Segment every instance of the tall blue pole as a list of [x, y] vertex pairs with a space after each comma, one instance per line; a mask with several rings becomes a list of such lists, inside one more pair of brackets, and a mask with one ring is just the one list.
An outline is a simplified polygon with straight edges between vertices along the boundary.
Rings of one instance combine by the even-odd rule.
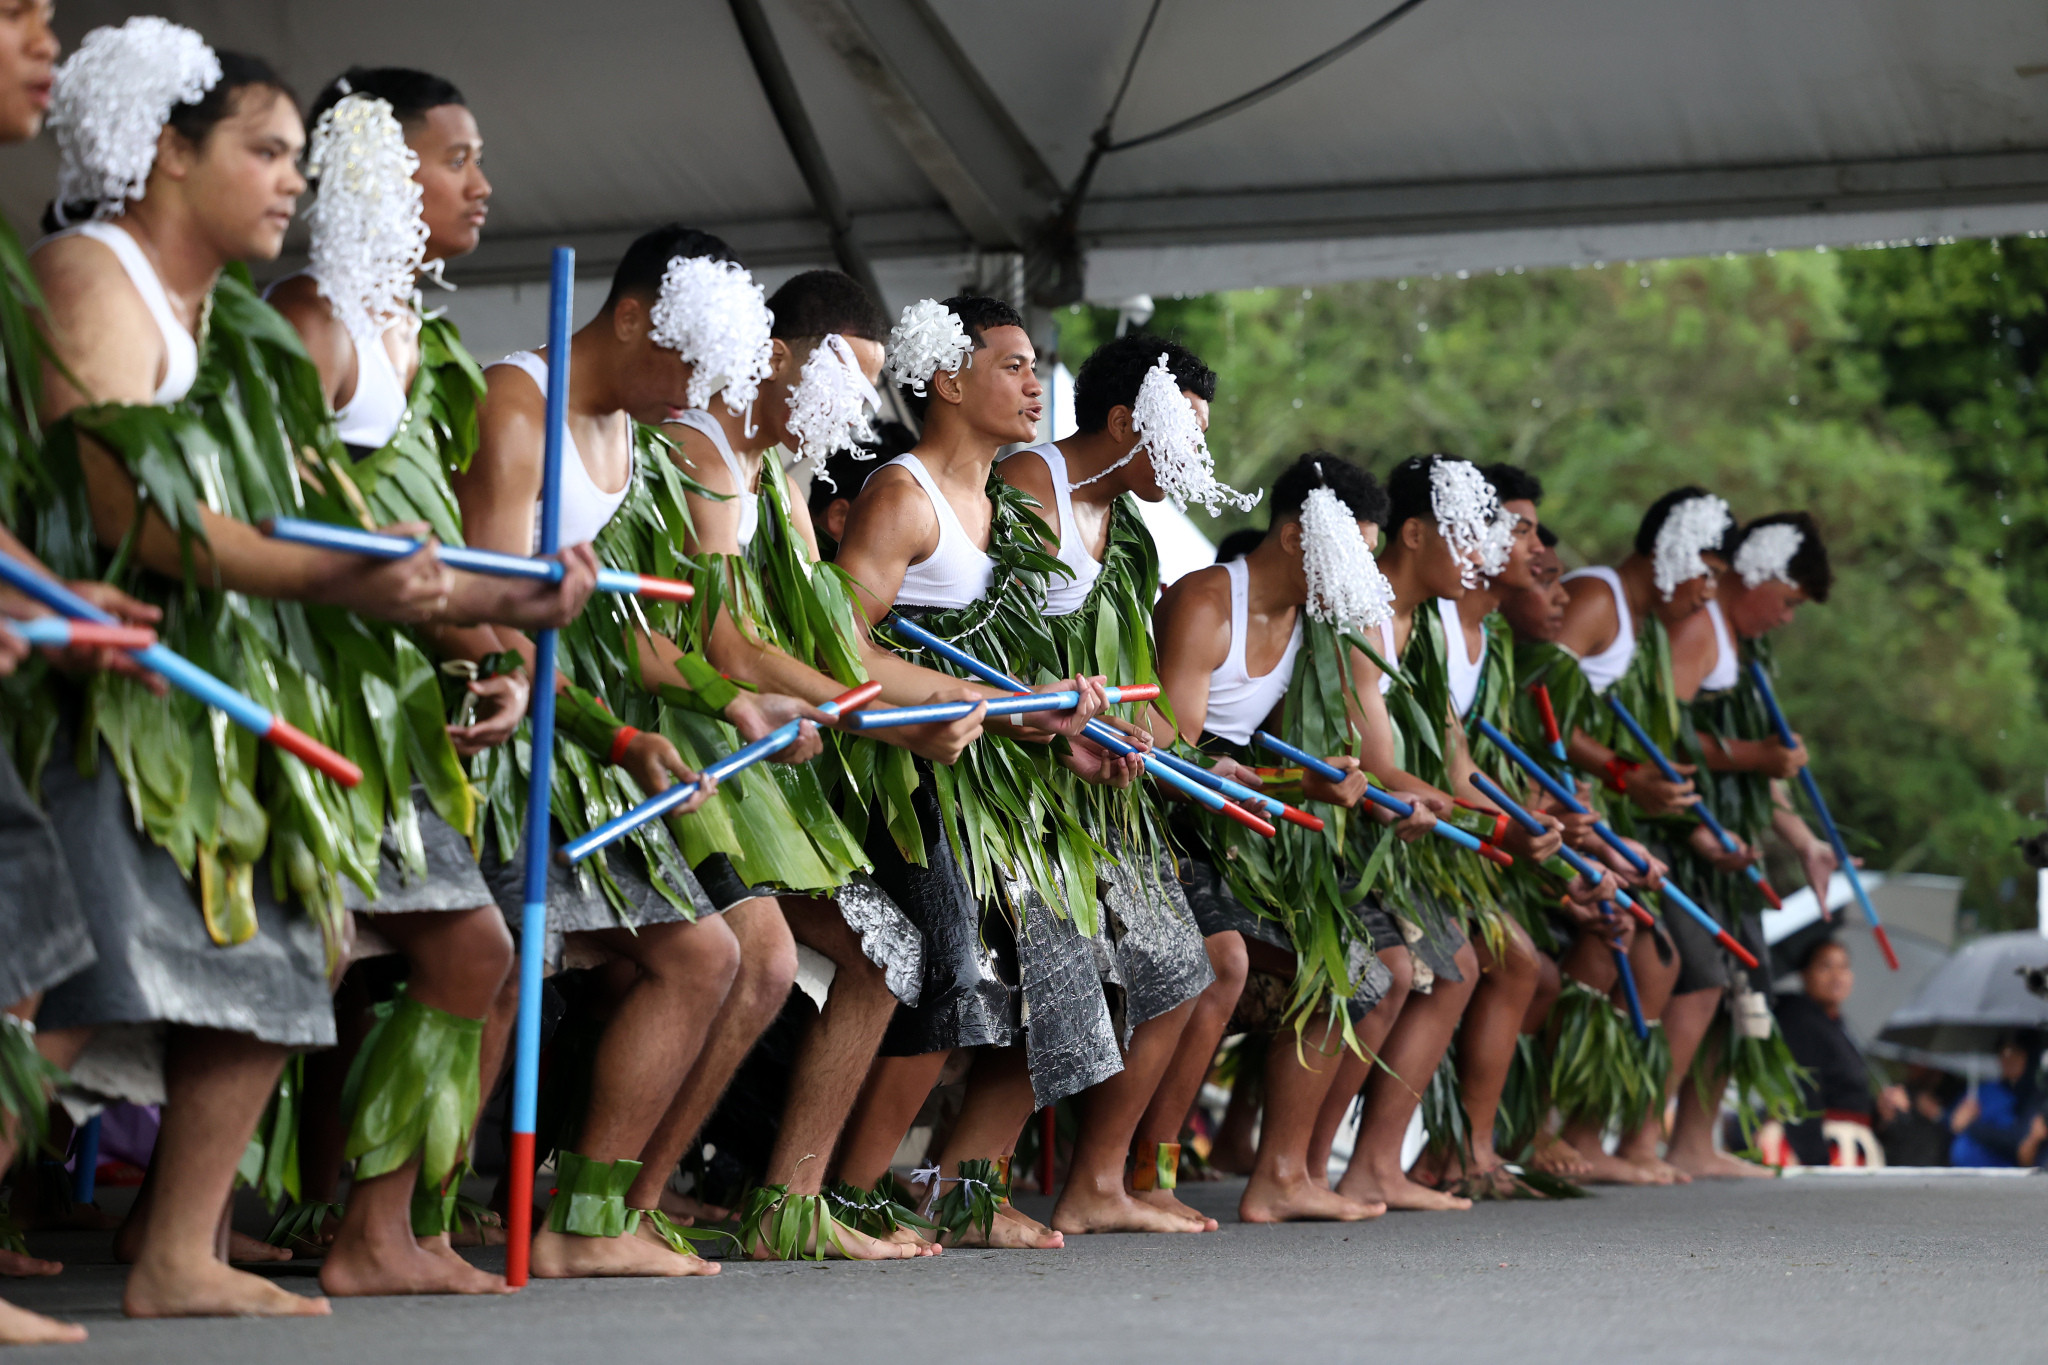
[[[524, 885], [514, 1077], [506, 1282], [516, 1288], [528, 1279], [540, 1038], [540, 1009], [546, 941], [548, 859], [552, 844], [550, 804], [555, 711], [557, 632], [548, 629], [538, 635], [529, 713], [531, 736], [530, 779], [524, 846]], [[552, 555], [559, 550], [560, 487], [570, 374], [570, 337], [574, 284], [574, 250], [558, 246], [552, 253], [543, 480], [540, 507], [540, 555]]]

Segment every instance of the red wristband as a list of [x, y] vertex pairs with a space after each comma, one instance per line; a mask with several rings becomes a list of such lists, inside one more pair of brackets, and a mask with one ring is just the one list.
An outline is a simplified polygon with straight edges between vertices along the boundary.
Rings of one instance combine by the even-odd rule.
[[1625, 793], [1625, 777], [1641, 767], [1640, 763], [1626, 760], [1616, 756], [1605, 763], [1606, 784], [1610, 790], [1620, 793]]
[[622, 726], [615, 734], [607, 756], [607, 765], [616, 766], [622, 762], [627, 747], [641, 732], [632, 726]]

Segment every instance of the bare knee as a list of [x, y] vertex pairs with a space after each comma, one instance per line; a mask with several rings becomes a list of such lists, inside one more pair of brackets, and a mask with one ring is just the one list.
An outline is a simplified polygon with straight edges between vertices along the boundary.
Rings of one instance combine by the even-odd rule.
[[511, 935], [501, 913], [494, 906], [468, 911], [458, 916], [441, 954], [440, 972], [454, 984], [481, 1001], [488, 1002], [498, 994], [511, 974], [514, 953]]
[[742, 962], [739, 941], [722, 917], [708, 916], [693, 923], [674, 923], [641, 928], [635, 961], [643, 976], [695, 992], [713, 991], [722, 999], [733, 987]]
[[1404, 947], [1385, 951], [1378, 956], [1391, 975], [1391, 983], [1376, 1009], [1386, 1009], [1390, 1015], [1398, 1013], [1412, 991], [1414, 983], [1414, 969], [1412, 956]]
[[1454, 987], [1456, 991], [1468, 996], [1477, 986], [1480, 974], [1478, 953], [1468, 940], [1453, 955], [1453, 965], [1463, 980]]
[[1200, 1008], [1208, 1011], [1219, 1010], [1226, 1014], [1234, 1010], [1249, 976], [1249, 958], [1242, 936], [1233, 931], [1207, 937], [1205, 944], [1216, 979], [1203, 993]]

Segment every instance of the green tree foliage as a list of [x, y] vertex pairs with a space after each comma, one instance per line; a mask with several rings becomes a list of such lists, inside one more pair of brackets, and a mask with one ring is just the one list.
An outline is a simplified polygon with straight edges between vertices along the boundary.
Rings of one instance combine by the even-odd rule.
[[[1829, 604], [1805, 608], [1778, 644], [1786, 706], [1814, 750], [1817, 772], [1851, 843], [1877, 868], [1960, 873], [1986, 927], [2032, 920], [2031, 883], [2011, 846], [2041, 808], [2048, 730], [2039, 681], [2048, 652], [2048, 424], [2040, 370], [2048, 345], [2048, 242], [2027, 239], [1886, 250], [1790, 253], [1569, 269], [1515, 270], [1164, 300], [1150, 328], [1179, 335], [1220, 372], [1210, 438], [1225, 480], [1261, 487], [1296, 453], [1321, 446], [1383, 470], [1410, 453], [1441, 450], [1479, 461], [1517, 460], [1545, 480], [1544, 519], [1560, 533], [1567, 563], [1612, 563], [1624, 555], [1645, 504], [1675, 485], [1700, 482], [1729, 498], [1740, 518], [1806, 507], [1824, 526], [1839, 581]], [[1116, 324], [1107, 309], [1060, 313], [1062, 357], [1075, 366]], [[1217, 535], [1264, 512], [1207, 527]]]

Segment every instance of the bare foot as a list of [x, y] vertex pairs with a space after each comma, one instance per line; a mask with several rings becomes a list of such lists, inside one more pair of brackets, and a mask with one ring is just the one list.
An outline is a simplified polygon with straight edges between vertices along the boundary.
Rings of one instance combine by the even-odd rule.
[[1674, 1149], [1667, 1154], [1667, 1162], [1689, 1177], [1713, 1179], [1773, 1178], [1778, 1174], [1776, 1169], [1721, 1152], [1712, 1150], [1702, 1153], [1693, 1153]]
[[1689, 1184], [1692, 1178], [1676, 1166], [1655, 1155], [1644, 1155], [1618, 1152], [1624, 1161], [1651, 1174], [1653, 1178], [1652, 1183], [1660, 1185]]
[[718, 1274], [721, 1267], [696, 1256], [676, 1253], [645, 1225], [633, 1235], [600, 1239], [559, 1233], [545, 1227], [535, 1232], [531, 1246], [531, 1273], [540, 1278], [617, 1277], [680, 1277]]
[[407, 1236], [385, 1244], [366, 1238], [339, 1238], [321, 1266], [319, 1277], [324, 1292], [336, 1296], [416, 1295], [423, 1294], [505, 1294], [514, 1292], [501, 1276], [490, 1274], [469, 1264], [449, 1249], [445, 1256]]
[[1156, 1189], [1132, 1194], [1134, 1198], [1186, 1218], [1201, 1221], [1204, 1231], [1216, 1231], [1219, 1226], [1218, 1221], [1204, 1214], [1177, 1198], [1171, 1191]]
[[1009, 1204], [999, 1206], [989, 1234], [985, 1238], [979, 1228], [970, 1227], [957, 1239], [957, 1245], [964, 1247], [985, 1247], [995, 1249], [1061, 1249], [1064, 1245], [1064, 1235], [1027, 1217]]
[[229, 1258], [231, 1263], [276, 1263], [292, 1260], [294, 1253], [290, 1248], [276, 1246], [241, 1232], [231, 1230], [229, 1236]]
[[[874, 1237], [834, 1221], [835, 1232], [827, 1235], [823, 1251], [826, 1258], [859, 1261], [881, 1261], [922, 1258], [926, 1253], [916, 1244]], [[757, 1242], [750, 1254], [750, 1259], [760, 1261], [779, 1259], [764, 1242]], [[808, 1256], [816, 1250], [814, 1242], [802, 1247], [802, 1254]]]
[[659, 1197], [658, 1207], [674, 1221], [686, 1226], [701, 1226], [722, 1223], [731, 1219], [733, 1215], [730, 1209], [710, 1204], [688, 1194], [678, 1194], [664, 1187]]
[[1187, 1216], [1164, 1207], [1142, 1201], [1118, 1188], [1105, 1194], [1070, 1181], [1053, 1209], [1051, 1225], [1060, 1232], [1077, 1234], [1123, 1232], [1146, 1233], [1198, 1233], [1206, 1230], [1201, 1216]]
[[1551, 1175], [1574, 1181], [1583, 1179], [1589, 1174], [1591, 1167], [1579, 1150], [1553, 1133], [1539, 1133], [1530, 1156], [1530, 1166]]
[[128, 1316], [142, 1318], [213, 1316], [311, 1317], [331, 1315], [328, 1299], [292, 1293], [257, 1275], [236, 1270], [207, 1256], [173, 1263], [163, 1258], [145, 1256], [134, 1265], [124, 1290], [123, 1307]]
[[907, 1226], [900, 1226], [879, 1240], [901, 1246], [914, 1247], [920, 1256], [933, 1256], [941, 1254], [945, 1248], [937, 1241], [929, 1240], [917, 1230]]
[[1387, 1210], [1420, 1211], [1461, 1211], [1471, 1209], [1471, 1199], [1427, 1187], [1409, 1179], [1405, 1173], [1380, 1173], [1374, 1177], [1379, 1199]]
[[1384, 1203], [1356, 1199], [1306, 1177], [1284, 1183], [1261, 1174], [1254, 1174], [1241, 1199], [1238, 1213], [1241, 1222], [1264, 1224], [1291, 1221], [1327, 1221], [1356, 1222], [1380, 1216], [1387, 1210]]
[[83, 1326], [55, 1320], [0, 1300], [0, 1346], [12, 1345], [65, 1344], [81, 1342], [87, 1339], [87, 1331]]
[[458, 1216], [452, 1229], [434, 1239], [450, 1249], [457, 1247], [498, 1246], [507, 1244], [508, 1236], [502, 1216], [494, 1212], [488, 1212], [477, 1218], [465, 1213]]
[[1585, 1173], [1573, 1178], [1584, 1183], [1632, 1185], [1650, 1185], [1670, 1183], [1659, 1179], [1653, 1170], [1615, 1155], [1608, 1154], [1601, 1148], [1575, 1148], [1586, 1165]]
[[54, 1276], [62, 1272], [63, 1262], [38, 1258], [22, 1253], [0, 1249], [0, 1276], [21, 1277], [33, 1277]]

